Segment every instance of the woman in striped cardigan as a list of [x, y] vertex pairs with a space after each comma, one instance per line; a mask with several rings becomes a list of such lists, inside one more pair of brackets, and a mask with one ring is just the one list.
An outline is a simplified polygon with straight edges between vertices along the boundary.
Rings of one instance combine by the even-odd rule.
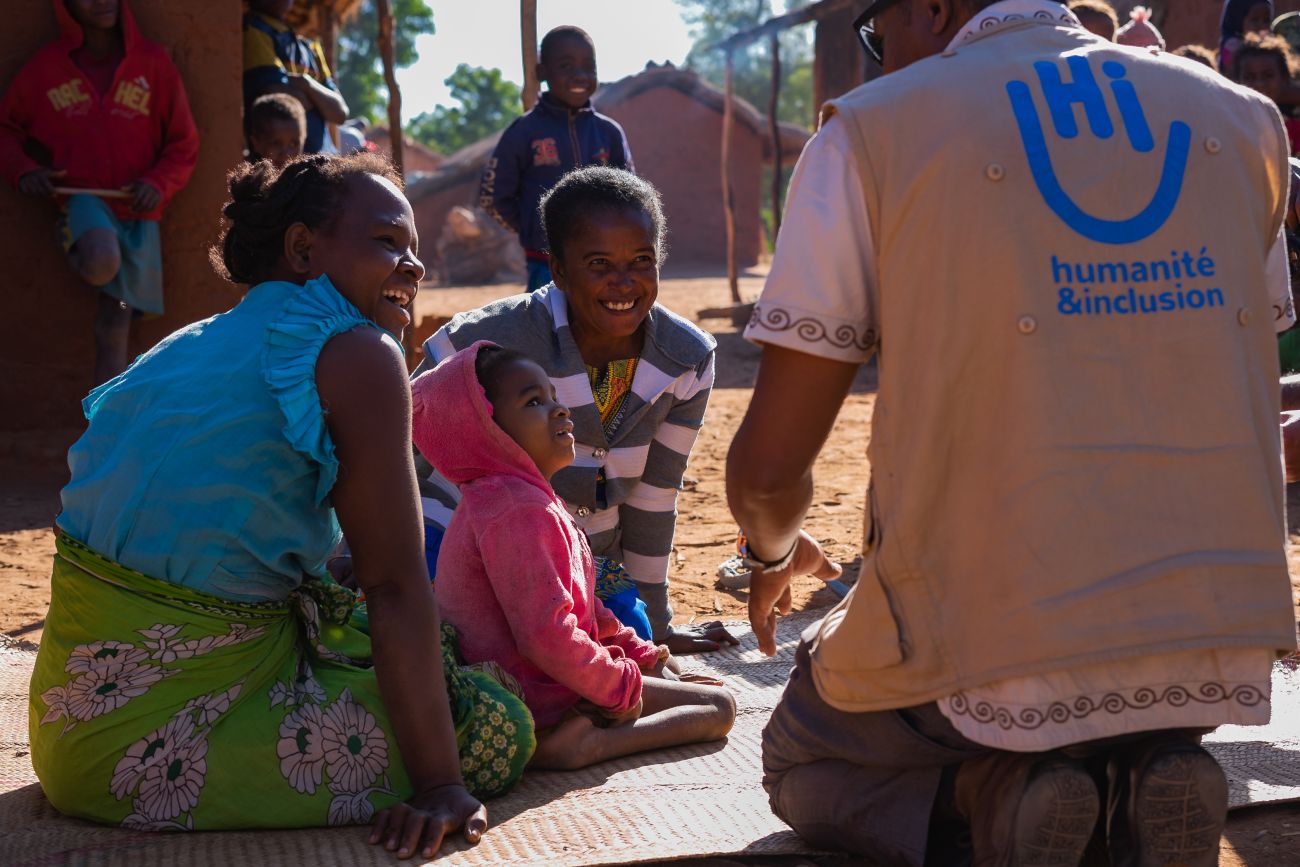
[[[488, 339], [519, 352], [540, 364], [555, 384], [559, 400], [571, 409], [577, 443], [574, 465], [556, 474], [551, 483], [587, 536], [597, 562], [602, 595], [612, 597], [633, 586], [644, 603], [647, 637], [677, 653], [711, 650], [735, 641], [718, 622], [695, 628], [672, 627], [667, 578], [676, 518], [677, 497], [690, 453], [700, 429], [714, 378], [715, 340], [693, 324], [656, 303], [666, 226], [658, 193], [648, 182], [622, 170], [593, 166], [570, 173], [542, 200], [543, 219], [550, 245], [553, 283], [530, 295], [516, 295], [456, 316], [424, 343], [425, 360], [417, 374], [479, 340]], [[446, 524], [457, 498], [454, 486], [422, 467], [425, 519], [432, 540]], [[635, 628], [637, 614], [607, 599], [607, 604]]]

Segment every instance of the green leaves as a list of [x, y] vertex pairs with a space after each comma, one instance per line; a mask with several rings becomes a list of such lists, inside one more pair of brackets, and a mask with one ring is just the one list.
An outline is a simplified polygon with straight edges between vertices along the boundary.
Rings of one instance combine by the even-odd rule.
[[[724, 58], [722, 53], [708, 47], [739, 32], [756, 26], [776, 15], [809, 5], [809, 0], [677, 0], [684, 20], [691, 26], [695, 44], [686, 59], [686, 65], [720, 88], [724, 85]], [[778, 111], [779, 120], [813, 127], [814, 107], [812, 103], [812, 24], [787, 29], [780, 35], [782, 83]], [[734, 85], [736, 94], [765, 114], [768, 105], [771, 61], [769, 40], [763, 38], [735, 54]]]
[[432, 112], [422, 112], [407, 125], [407, 134], [437, 151], [449, 154], [503, 128], [523, 112], [519, 86], [503, 78], [501, 70], [476, 67], [463, 63], [443, 82], [449, 87], [451, 96], [459, 106], [436, 106]]
[[[353, 116], [364, 116], [373, 123], [387, 123], [387, 90], [383, 76], [377, 39], [378, 29], [375, 0], [364, 0], [359, 14], [339, 30], [337, 46], [337, 68], [332, 71]], [[390, 0], [394, 19], [394, 61], [398, 68], [410, 66], [419, 58], [414, 42], [418, 35], [435, 33], [433, 14], [425, 0]]]

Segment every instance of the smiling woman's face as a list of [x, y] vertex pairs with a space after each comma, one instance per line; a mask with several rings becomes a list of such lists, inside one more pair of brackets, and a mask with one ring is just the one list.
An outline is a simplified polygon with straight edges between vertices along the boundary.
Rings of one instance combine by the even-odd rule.
[[552, 258], [553, 277], [558, 288], [566, 291], [571, 325], [574, 338], [588, 363], [594, 363], [586, 350], [594, 346], [608, 347], [615, 357], [631, 357], [639, 353], [641, 328], [657, 297], [659, 273], [655, 228], [649, 215], [636, 206], [603, 208], [589, 214], [566, 236], [561, 253]]
[[330, 229], [315, 232], [310, 252], [309, 277], [327, 275], [338, 291], [358, 308], [361, 313], [392, 334], [398, 335], [412, 322], [407, 308], [414, 299], [425, 268], [416, 255], [418, 241], [411, 207], [402, 193], [389, 180], [367, 173], [350, 178], [341, 201], [347, 203]]

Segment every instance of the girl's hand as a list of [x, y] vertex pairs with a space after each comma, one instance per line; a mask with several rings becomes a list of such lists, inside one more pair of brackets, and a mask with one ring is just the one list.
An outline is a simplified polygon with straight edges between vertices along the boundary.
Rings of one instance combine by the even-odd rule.
[[607, 720], [610, 727], [615, 727], [629, 724], [635, 721], [640, 717], [643, 708], [642, 701], [640, 697], [634, 706], [628, 710], [622, 713], [615, 713], [605, 707], [600, 710], [601, 715]]
[[440, 848], [447, 833], [463, 828], [465, 841], [476, 845], [488, 827], [486, 808], [461, 785], [447, 784], [418, 793], [406, 802], [380, 811], [373, 820], [369, 843], [383, 846], [389, 851], [395, 851], [398, 858], [405, 859], [417, 854], [423, 859], [432, 858]]
[[[573, 707], [573, 712], [590, 720], [596, 728], [610, 728], [633, 722], [640, 717], [642, 710], [642, 704], [640, 699], [633, 707], [621, 714], [615, 713], [609, 708], [600, 706], [586, 699], [580, 699]], [[643, 677], [651, 676], [649, 672], [644, 672]]]
[[674, 669], [667, 659], [657, 663], [649, 669], [644, 671], [644, 676], [657, 678], [674, 681], [680, 680], [678, 673]]

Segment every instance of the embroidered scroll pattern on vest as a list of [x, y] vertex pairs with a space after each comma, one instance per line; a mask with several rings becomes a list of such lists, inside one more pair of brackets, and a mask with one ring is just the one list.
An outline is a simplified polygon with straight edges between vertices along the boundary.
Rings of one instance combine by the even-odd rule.
[[1069, 701], [1057, 701], [1043, 706], [1015, 709], [997, 705], [984, 700], [972, 700], [965, 692], [958, 692], [950, 698], [949, 709], [955, 714], [969, 717], [981, 723], [994, 723], [1004, 731], [1012, 729], [1035, 730], [1049, 723], [1060, 725], [1073, 720], [1081, 720], [1098, 713], [1122, 714], [1128, 711], [1144, 711], [1162, 703], [1178, 708], [1193, 704], [1236, 703], [1246, 707], [1253, 707], [1267, 700], [1267, 695], [1254, 685], [1243, 684], [1230, 688], [1216, 682], [1208, 682], [1189, 687], [1177, 683], [1162, 690], [1145, 687], [1123, 692], [1110, 692], [1100, 696], [1080, 696]]
[[[1183, 121], [1171, 121], [1160, 180], [1152, 200], [1131, 218], [1117, 220], [1103, 219], [1085, 211], [1074, 202], [1057, 177], [1029, 85], [1025, 81], [1011, 80], [1006, 87], [1035, 183], [1049, 208], [1074, 231], [1096, 242], [1116, 245], [1134, 243], [1151, 236], [1169, 220], [1180, 196], [1190, 148], [1191, 128]], [[1086, 58], [1072, 55], [1066, 59], [1072, 81], [1064, 82], [1057, 63], [1044, 61], [1033, 64], [1057, 135], [1064, 139], [1074, 139], [1080, 134], [1073, 107], [1082, 105], [1091, 133], [1101, 140], [1112, 138], [1114, 128], [1105, 97]], [[1150, 153], [1156, 145], [1134, 86], [1126, 77], [1126, 66], [1114, 60], [1101, 63], [1102, 73], [1111, 80], [1110, 88], [1131, 147], [1138, 153]]]

